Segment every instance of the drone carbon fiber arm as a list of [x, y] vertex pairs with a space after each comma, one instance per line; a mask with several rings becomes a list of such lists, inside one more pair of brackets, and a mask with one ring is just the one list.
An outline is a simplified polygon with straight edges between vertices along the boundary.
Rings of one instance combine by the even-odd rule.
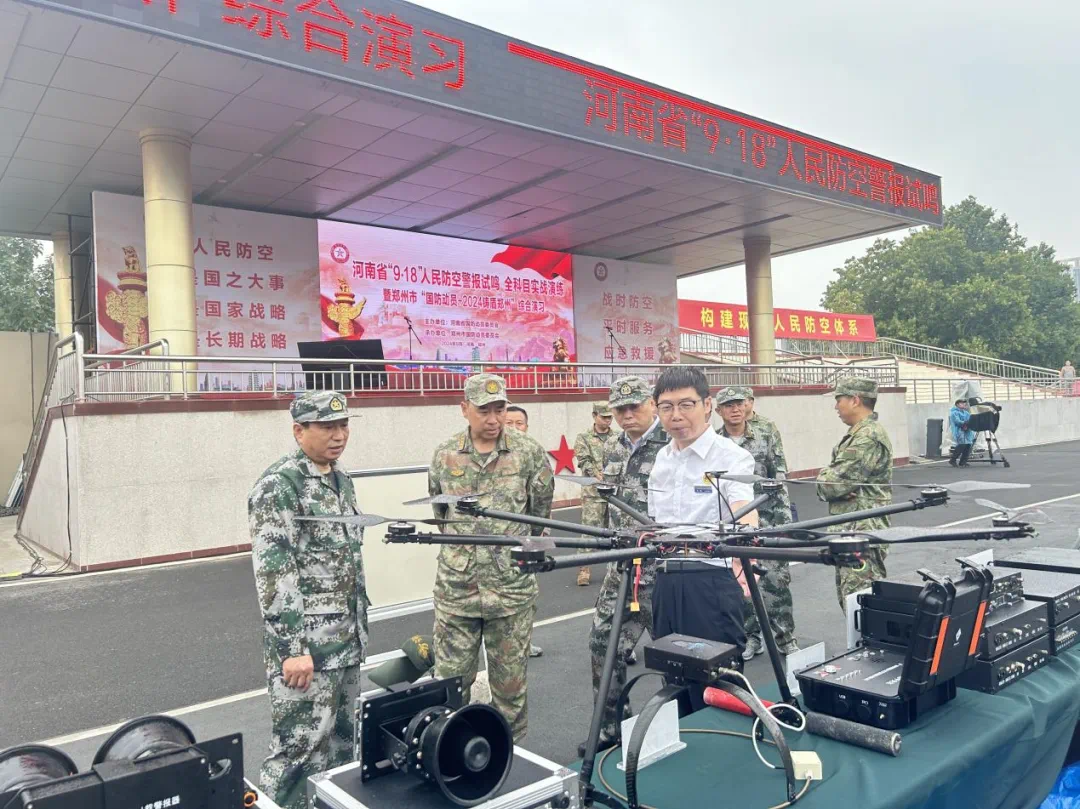
[[609, 505], [618, 509], [643, 525], [651, 525], [652, 521], [647, 514], [639, 511], [613, 494], [614, 487], [611, 488], [612, 493], [604, 494], [604, 486], [599, 486], [598, 491], [602, 499], [606, 501]]
[[[1033, 534], [1031, 525], [999, 518], [990, 528], [961, 528], [947, 529], [906, 527], [823, 534], [817, 529], [888, 514], [910, 511], [947, 503], [947, 495], [942, 490], [905, 502], [767, 529], [757, 529], [744, 525], [667, 527], [647, 526], [640, 535], [486, 509], [473, 502], [459, 501], [459, 512], [560, 529], [570, 533], [593, 535], [596, 540], [553, 536], [542, 540], [507, 536], [418, 533], [413, 525], [395, 524], [387, 534], [387, 543], [467, 544], [512, 546], [512, 556], [522, 572], [535, 572], [641, 558], [667, 558], [682, 554], [692, 547], [701, 556], [750, 560], [796, 561], [849, 567], [860, 563], [859, 554], [874, 546], [956, 540], [1011, 539]], [[552, 557], [546, 552], [557, 547], [587, 549], [589, 553]]]

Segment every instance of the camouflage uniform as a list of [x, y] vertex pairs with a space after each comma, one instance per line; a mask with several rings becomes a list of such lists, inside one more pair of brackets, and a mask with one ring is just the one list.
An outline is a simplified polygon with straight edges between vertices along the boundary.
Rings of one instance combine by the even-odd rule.
[[[759, 413], [755, 410], [752, 417], [748, 420], [750, 424], [760, 429], [765, 429], [779, 436], [779, 431], [775, 422]], [[749, 388], [745, 388], [746, 391], [752, 391]]]
[[[829, 515], [839, 515], [892, 503], [891, 489], [883, 485], [858, 485], [863, 484], [890, 484], [892, 480], [893, 449], [888, 434], [879, 422], [877, 413], [872, 413], [862, 421], [850, 427], [847, 433], [833, 451], [830, 465], [819, 473], [816, 488], [819, 499], [829, 503]], [[868, 551], [861, 568], [836, 568], [837, 595], [843, 608], [847, 595], [867, 587], [872, 581], [886, 577], [885, 559], [888, 547], [878, 547]], [[877, 385], [870, 379], [854, 377], [838, 382], [834, 396], [859, 396], [877, 399]], [[889, 518], [884, 516], [832, 526], [829, 531], [871, 530], [889, 527]]]
[[[759, 580], [761, 593], [777, 644], [783, 651], [795, 642], [792, 594], [790, 590], [791, 576], [789, 562], [759, 561], [755, 563], [767, 571]], [[755, 418], [747, 421], [743, 436], [731, 436], [723, 425], [716, 431], [752, 454], [755, 461], [755, 474], [766, 478], [785, 479], [788, 470], [780, 434], [774, 423], [755, 414]], [[785, 486], [779, 494], [757, 508], [760, 527], [774, 527], [790, 523], [792, 519], [789, 497]], [[746, 599], [744, 605], [744, 629], [749, 639], [760, 636], [760, 626], [751, 599]], [[717, 406], [750, 398], [749, 389], [739, 386], [731, 386], [717, 394]], [[763, 493], [762, 484], [754, 484], [755, 498]], [[751, 652], [755, 647], [748, 642], [747, 652]]]
[[[604, 458], [607, 451], [618, 439], [618, 433], [611, 429], [605, 433], [598, 433], [594, 427], [576, 436], [574, 444], [574, 455], [578, 463], [578, 471], [585, 476], [601, 478], [603, 472]], [[581, 505], [582, 523], [591, 526], [602, 526], [606, 524], [607, 514], [607, 504], [596, 492], [595, 486], [583, 487]], [[610, 406], [606, 402], [593, 404], [592, 415], [611, 415]], [[579, 572], [578, 584], [589, 584], [589, 567], [583, 567]], [[588, 553], [589, 549], [580, 549], [580, 553]]]
[[[305, 804], [306, 777], [351, 762], [353, 734], [352, 708], [360, 686], [360, 669], [367, 643], [367, 597], [361, 549], [362, 528], [327, 522], [297, 521], [298, 516], [350, 515], [359, 513], [352, 480], [332, 462], [330, 471], [323, 475], [301, 449], [278, 460], [262, 474], [249, 494], [248, 505], [254, 575], [264, 626], [264, 655], [272, 715], [270, 754], [261, 767], [262, 789], [283, 809], [299, 809]], [[328, 391], [304, 394], [292, 403], [291, 414], [296, 423], [337, 421], [349, 416], [344, 395]], [[281, 672], [284, 660], [311, 655], [315, 673], [306, 691], [287, 686]]]
[[[601, 739], [615, 739], [620, 734], [615, 722], [618, 697], [627, 680], [626, 655], [634, 649], [646, 630], [652, 635], [652, 592], [656, 577], [656, 560], [645, 560], [640, 568], [640, 578], [632, 582], [627, 608], [624, 612], [613, 676], [604, 711]], [[642, 513], [648, 509], [647, 485], [657, 453], [671, 440], [657, 421], [632, 452], [627, 434], [622, 433], [609, 449], [605, 458], [603, 478], [606, 482], [622, 484], [615, 495]], [[615, 564], [609, 562], [596, 604], [594, 619], [589, 639], [594, 700], [598, 698], [600, 681], [612, 625], [621, 577]], [[652, 396], [651, 386], [639, 377], [626, 377], [615, 381], [608, 400], [611, 407], [643, 403]], [[616, 508], [608, 508], [608, 527], [633, 533], [641, 529], [640, 523]], [[624, 718], [631, 715], [627, 705]]]
[[[481, 637], [485, 643], [492, 702], [510, 724], [517, 742], [527, 733], [527, 666], [538, 587], [535, 574], [520, 574], [511, 562], [509, 547], [445, 544], [440, 551], [434, 594], [435, 611], [434, 646], [437, 678], [461, 676], [465, 686], [464, 703], [471, 701], [470, 689], [477, 675]], [[437, 447], [428, 472], [429, 494], [482, 494], [481, 505], [499, 510], [547, 518], [550, 514], [555, 484], [543, 447], [526, 434], [516, 430], [502, 430], [494, 450], [484, 457], [475, 449], [469, 428]], [[544, 530], [509, 521], [468, 517], [449, 505], [433, 505], [437, 517], [465, 518], [468, 522], [446, 525], [446, 533], [509, 535], [516, 536], [538, 535]], [[504, 379], [488, 374], [470, 376], [465, 385], [465, 399], [478, 407], [506, 400]]]

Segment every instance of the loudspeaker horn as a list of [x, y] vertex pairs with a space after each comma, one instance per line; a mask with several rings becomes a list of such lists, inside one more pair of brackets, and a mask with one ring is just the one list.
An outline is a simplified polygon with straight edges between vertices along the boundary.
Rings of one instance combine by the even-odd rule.
[[513, 738], [508, 722], [495, 708], [485, 704], [472, 704], [446, 714], [433, 721], [425, 730], [420, 742], [423, 769], [448, 799], [461, 806], [475, 806], [498, 792], [510, 771], [513, 755]]

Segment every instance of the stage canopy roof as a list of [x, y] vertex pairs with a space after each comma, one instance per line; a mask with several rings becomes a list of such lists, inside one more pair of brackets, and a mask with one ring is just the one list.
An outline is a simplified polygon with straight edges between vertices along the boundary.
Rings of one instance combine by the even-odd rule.
[[140, 130], [157, 126], [182, 130], [192, 135], [194, 202], [339, 220], [674, 266], [680, 276], [740, 263], [745, 237], [769, 236], [775, 256], [913, 225], [941, 223], [940, 177], [641, 81], [397, 0], [375, 0], [363, 6], [339, 0], [79, 0], [0, 2], [0, 232], [49, 239], [54, 231], [89, 230], [92, 190], [141, 194]]

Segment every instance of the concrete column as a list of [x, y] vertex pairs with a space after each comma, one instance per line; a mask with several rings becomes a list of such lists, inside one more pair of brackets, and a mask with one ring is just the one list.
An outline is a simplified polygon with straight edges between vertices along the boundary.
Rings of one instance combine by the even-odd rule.
[[767, 237], [751, 237], [744, 240], [747, 302], [749, 327], [750, 357], [751, 363], [757, 365], [772, 365], [776, 363], [773, 297], [771, 270], [771, 240]]
[[[149, 338], [151, 342], [164, 338], [168, 341], [170, 355], [196, 355], [195, 283], [193, 253], [194, 240], [190, 158], [191, 138], [182, 132], [165, 129], [147, 129], [140, 132], [140, 142], [142, 150]], [[194, 373], [187, 375], [186, 386], [182, 374], [171, 374], [171, 392], [194, 391]]]
[[55, 330], [60, 340], [70, 336], [73, 328], [73, 291], [69, 233], [65, 231], [53, 233], [54, 308], [55, 314]]

